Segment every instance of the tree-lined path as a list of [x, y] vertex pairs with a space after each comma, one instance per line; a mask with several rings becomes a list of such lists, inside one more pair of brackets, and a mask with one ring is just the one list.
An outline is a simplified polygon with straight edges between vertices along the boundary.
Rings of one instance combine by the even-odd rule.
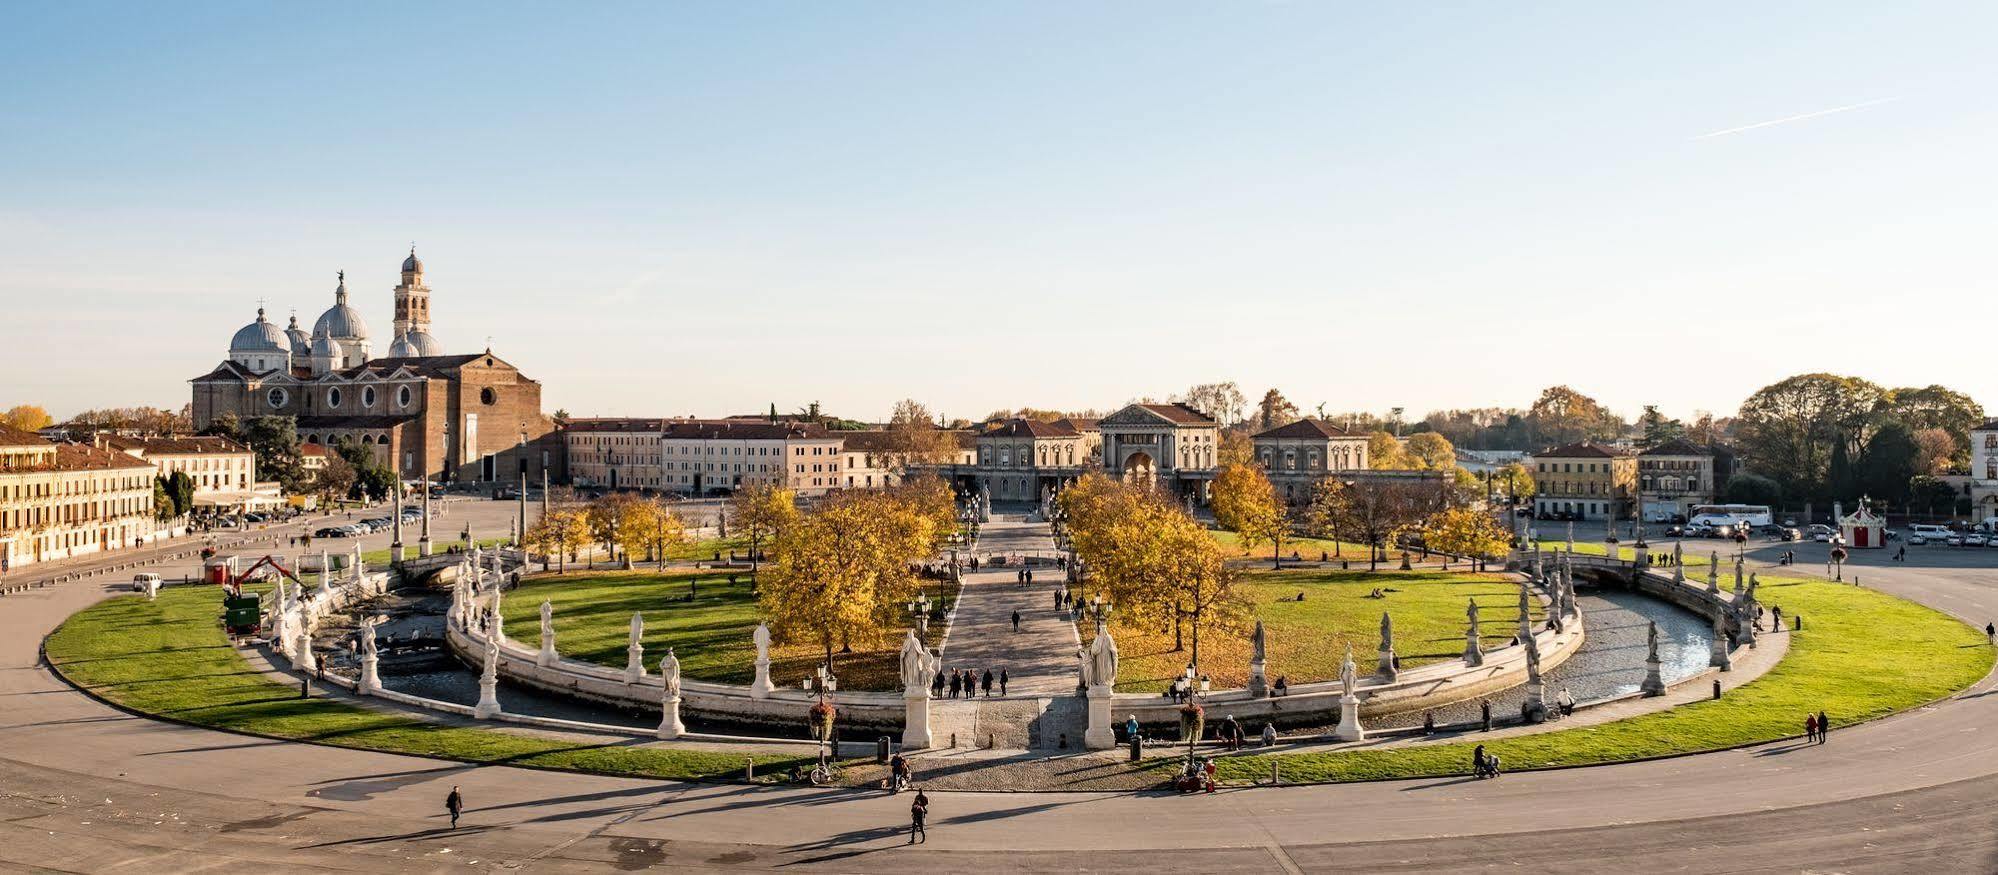
[[[1077, 682], [1075, 650], [1080, 644], [1073, 625], [1054, 606], [1054, 591], [1061, 586], [1062, 573], [1051, 566], [1035, 566], [1033, 584], [1018, 582], [1019, 567], [1010, 564], [996, 568], [988, 564], [990, 557], [1026, 553], [1053, 554], [1054, 546], [1046, 526], [1016, 517], [997, 518], [982, 527], [979, 549], [981, 571], [966, 574], [955, 620], [944, 646], [945, 667], [991, 670], [996, 674], [1003, 668], [1010, 674], [1009, 694], [1048, 696], [1073, 694]], [[1011, 617], [1017, 611], [1022, 620], [1018, 632], [1014, 631]]]

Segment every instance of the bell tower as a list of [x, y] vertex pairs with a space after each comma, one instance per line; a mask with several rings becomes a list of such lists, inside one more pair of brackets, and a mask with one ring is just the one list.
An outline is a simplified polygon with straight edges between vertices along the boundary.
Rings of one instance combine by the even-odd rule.
[[412, 331], [428, 332], [430, 325], [430, 289], [424, 284], [422, 263], [416, 256], [413, 243], [410, 252], [401, 267], [401, 282], [394, 290], [394, 337], [401, 337]]

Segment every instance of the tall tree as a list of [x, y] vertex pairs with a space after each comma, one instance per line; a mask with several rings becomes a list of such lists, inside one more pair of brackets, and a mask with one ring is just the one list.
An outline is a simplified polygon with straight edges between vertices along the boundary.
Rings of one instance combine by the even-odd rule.
[[1359, 480], [1347, 485], [1339, 494], [1337, 513], [1340, 530], [1370, 545], [1369, 570], [1377, 570], [1380, 553], [1396, 536], [1447, 505], [1447, 494], [1443, 485], [1427, 481], [1399, 480]]
[[1283, 426], [1300, 419], [1300, 412], [1297, 406], [1291, 402], [1276, 388], [1269, 388], [1258, 405], [1257, 416], [1258, 424], [1263, 431]]
[[794, 491], [774, 484], [755, 483], [737, 490], [728, 502], [728, 515], [735, 523], [736, 531], [748, 538], [752, 565], [752, 576], [758, 569], [763, 545], [798, 518]]
[[1665, 444], [1685, 434], [1685, 427], [1679, 420], [1666, 418], [1655, 405], [1645, 405], [1639, 420], [1640, 436], [1638, 442], [1639, 448], [1648, 449]]
[[1271, 542], [1273, 549], [1273, 566], [1280, 568], [1282, 543], [1289, 531], [1290, 523], [1287, 506], [1276, 494], [1274, 487], [1261, 469], [1251, 465], [1230, 465], [1220, 469], [1213, 482], [1211, 504], [1217, 521], [1222, 527], [1235, 533], [1244, 549], [1252, 552], [1260, 543]]
[[1490, 557], [1505, 553], [1511, 547], [1511, 533], [1488, 513], [1465, 507], [1445, 509], [1425, 521], [1425, 544], [1434, 549], [1463, 556]]
[[1759, 471], [1774, 479], [1790, 498], [1828, 497], [1831, 493], [1830, 470], [1835, 445], [1842, 445], [1848, 458], [1870, 437], [1883, 396], [1881, 388], [1864, 380], [1823, 373], [1796, 375], [1760, 389], [1743, 402], [1736, 427], [1740, 443]]
[[24, 431], [36, 431], [52, 424], [53, 420], [43, 407], [24, 404], [12, 407], [0, 414], [0, 424]]
[[1560, 445], [1586, 440], [1609, 440], [1620, 436], [1624, 425], [1623, 421], [1594, 399], [1564, 385], [1558, 385], [1544, 390], [1527, 412], [1527, 422], [1537, 442], [1546, 445]]
[[[1910, 479], [1918, 473], [1916, 466], [1919, 449], [1914, 435], [1905, 424], [1895, 421], [1882, 426], [1867, 445], [1856, 466], [1855, 477], [1857, 490], [1862, 494], [1892, 505], [1905, 504], [1909, 493]], [[1841, 499], [1859, 496], [1841, 495]]]
[[1369, 435], [1368, 454], [1369, 467], [1378, 470], [1406, 470], [1412, 467], [1413, 463], [1403, 451], [1401, 444], [1392, 433], [1382, 430], [1376, 430]]
[[1431, 431], [1410, 436], [1402, 450], [1414, 469], [1449, 471], [1457, 467], [1455, 449], [1447, 439]]
[[1983, 408], [1967, 395], [1940, 385], [1931, 385], [1926, 387], [1893, 389], [1885, 393], [1885, 411], [1889, 417], [1906, 425], [1909, 430], [1916, 433], [1929, 429], [1938, 429], [1953, 437], [1955, 448], [1948, 460], [1951, 467], [1967, 465], [1969, 460], [1969, 431], [1984, 421]]
[[1204, 412], [1225, 427], [1244, 421], [1247, 402], [1238, 385], [1230, 381], [1196, 385], [1188, 390], [1183, 399], [1184, 403]]
[[307, 486], [300, 451], [295, 419], [289, 416], [261, 416], [241, 420], [234, 437], [254, 450], [258, 476], [279, 482], [286, 491], [300, 491]]
[[854, 491], [837, 494], [784, 528], [772, 544], [772, 562], [758, 583], [759, 605], [778, 641], [810, 641], [821, 646], [829, 667], [836, 647], [875, 644], [919, 585], [912, 566], [926, 557], [935, 538], [931, 520], [895, 495], [879, 492]]
[[1915, 468], [1918, 475], [1940, 476], [1948, 473], [1958, 467], [1955, 461], [1959, 448], [1956, 437], [1944, 429], [1931, 427], [1918, 429], [1911, 435], [1916, 447]]
[[899, 469], [911, 465], [936, 465], [948, 462], [955, 449], [955, 437], [937, 426], [936, 418], [927, 406], [913, 399], [905, 399], [895, 404], [888, 426], [890, 451], [894, 467]]

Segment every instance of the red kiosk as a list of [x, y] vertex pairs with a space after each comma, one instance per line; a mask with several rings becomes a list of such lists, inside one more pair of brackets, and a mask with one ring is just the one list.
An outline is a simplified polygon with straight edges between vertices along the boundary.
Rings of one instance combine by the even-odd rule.
[[1867, 499], [1862, 498], [1859, 507], [1851, 514], [1841, 517], [1838, 521], [1840, 534], [1846, 546], [1853, 549], [1886, 548], [1884, 519], [1870, 511]]

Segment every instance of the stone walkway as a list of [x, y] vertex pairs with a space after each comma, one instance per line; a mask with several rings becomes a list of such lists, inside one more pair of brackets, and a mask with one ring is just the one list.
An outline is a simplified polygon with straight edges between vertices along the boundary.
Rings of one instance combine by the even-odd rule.
[[[1018, 583], [1018, 569], [1010, 565], [966, 575], [956, 615], [943, 651], [944, 667], [997, 672], [1003, 669], [1009, 674], [1008, 694], [1015, 696], [1056, 696], [1073, 694], [1077, 680], [1075, 651], [1080, 642], [1073, 625], [1054, 609], [1053, 593], [1061, 585], [1062, 573], [1050, 566], [1034, 566], [1035, 583]], [[981, 562], [985, 555], [1017, 551], [1049, 553], [1054, 549], [1046, 525], [1026, 523], [1018, 518], [996, 519], [983, 527], [980, 546]], [[1022, 619], [1016, 632], [1011, 619], [1016, 611]]]

